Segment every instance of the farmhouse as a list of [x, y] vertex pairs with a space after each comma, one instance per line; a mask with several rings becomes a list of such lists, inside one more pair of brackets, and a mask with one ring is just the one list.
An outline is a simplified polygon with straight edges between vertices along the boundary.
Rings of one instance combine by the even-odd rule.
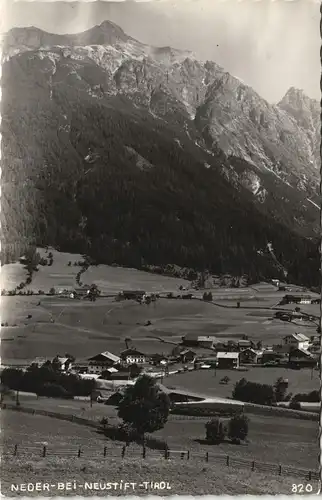
[[295, 348], [307, 350], [309, 348], [310, 342], [308, 336], [307, 338], [304, 334], [298, 333], [294, 333], [296, 334], [291, 334], [286, 336], [283, 338], [284, 344], [285, 346], [289, 346], [290, 349]]
[[240, 363], [243, 364], [256, 364], [260, 362], [262, 358], [263, 352], [264, 351], [259, 350], [255, 350], [251, 348], [246, 348], [240, 352], [239, 359]]
[[280, 347], [276, 347], [263, 350], [261, 357], [261, 360], [262, 364], [271, 363], [280, 363], [283, 358], [284, 360], [287, 355], [287, 350], [286, 346], [282, 346]]
[[88, 373], [94, 373], [99, 374], [106, 370], [106, 369], [111, 367], [115, 364], [119, 362], [120, 362], [120, 358], [117, 356], [107, 351], [104, 352], [96, 355], [88, 359]]
[[297, 349], [292, 350], [289, 355], [289, 361], [290, 363], [308, 367], [312, 365], [312, 367], [317, 365], [317, 357], [313, 355], [309, 352], [307, 350], [303, 349], [295, 348]]
[[72, 367], [72, 361], [70, 358], [66, 357], [64, 357], [56, 356], [53, 361], [53, 362], [60, 363], [60, 370], [64, 372], [70, 370]]
[[192, 362], [195, 359], [196, 353], [190, 349], [185, 349], [181, 351], [179, 355], [182, 363]]
[[218, 352], [217, 355], [217, 368], [221, 369], [230, 369], [239, 367], [239, 355], [241, 355], [237, 352]]
[[310, 304], [312, 299], [310, 295], [296, 295], [288, 294], [284, 296], [281, 302], [281, 304], [288, 304], [292, 303], [301, 304]]
[[143, 364], [148, 362], [148, 357], [144, 354], [143, 353], [138, 351], [134, 348], [130, 348], [123, 351], [122, 351], [120, 356], [121, 360], [127, 364], [135, 364], [133, 363], [139, 364]]

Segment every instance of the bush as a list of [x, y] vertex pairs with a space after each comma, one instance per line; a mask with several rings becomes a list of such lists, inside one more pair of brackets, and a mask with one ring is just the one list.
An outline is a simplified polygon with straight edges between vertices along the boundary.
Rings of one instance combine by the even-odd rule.
[[204, 292], [203, 296], [203, 300], [206, 301], [207, 301], [211, 302], [213, 299], [212, 293], [210, 292]]
[[52, 287], [51, 289], [50, 287], [49, 294], [50, 295], [55, 295], [56, 293], [56, 291], [54, 287]]
[[314, 390], [309, 393], [299, 393], [294, 396], [292, 400], [292, 401], [297, 402], [320, 402], [320, 394], [318, 390]]
[[234, 442], [239, 444], [241, 440], [245, 440], [248, 434], [249, 426], [249, 421], [247, 417], [245, 415], [241, 414], [242, 415], [237, 415], [231, 418], [229, 422], [228, 431], [228, 437]]
[[292, 409], [297, 410], [301, 410], [301, 406], [299, 402], [300, 401], [297, 401], [293, 399], [290, 403], [289, 408]]
[[57, 398], [72, 399], [73, 397], [71, 393], [66, 390], [63, 386], [53, 383], [46, 383], [37, 391], [37, 395], [42, 396]]
[[269, 385], [250, 382], [243, 378], [236, 383], [233, 391], [232, 396], [234, 399], [255, 404], [270, 405], [276, 401], [275, 392], [273, 387]]
[[109, 421], [107, 417], [103, 417], [100, 421], [100, 426], [101, 424], [104, 429], [105, 429], [109, 423]]
[[223, 441], [224, 441], [227, 431], [223, 421], [217, 418], [215, 418], [208, 421], [205, 426], [206, 428], [206, 439], [208, 442], [215, 443], [219, 443]]
[[65, 374], [60, 372], [54, 371], [52, 364], [50, 362], [40, 368], [36, 365], [31, 365], [25, 373], [21, 370], [12, 368], [4, 369], [1, 374], [1, 382], [11, 389], [37, 393], [47, 383], [55, 384], [63, 387], [69, 393], [75, 396], [89, 396], [93, 391], [96, 385], [94, 380], [84, 380], [73, 374]]

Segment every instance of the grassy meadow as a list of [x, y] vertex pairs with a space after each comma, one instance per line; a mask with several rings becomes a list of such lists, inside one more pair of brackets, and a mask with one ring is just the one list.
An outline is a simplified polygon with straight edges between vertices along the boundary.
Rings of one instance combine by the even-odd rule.
[[[131, 444], [127, 450], [125, 460], [121, 460], [122, 442], [112, 441], [93, 429], [48, 417], [24, 414], [3, 409], [2, 416], [2, 428], [6, 431], [1, 436], [1, 446], [11, 454], [4, 454], [1, 466], [4, 480], [3, 488], [13, 482], [54, 481], [66, 481], [74, 479], [81, 483], [105, 479], [103, 450], [106, 445], [110, 481], [117, 481], [117, 473], [121, 479], [134, 481], [140, 476], [142, 480], [167, 481], [173, 486], [172, 494], [193, 492], [194, 494], [217, 493], [237, 494], [245, 492], [246, 485], [253, 488], [253, 493], [288, 493], [287, 488], [294, 478], [283, 477], [284, 490], [278, 488], [283, 484], [271, 471], [266, 474], [251, 473], [250, 468], [240, 468], [236, 461], [240, 458], [257, 461], [315, 470], [318, 466], [318, 422], [291, 420], [280, 418], [250, 416], [250, 430], [247, 443], [239, 446], [226, 442], [219, 445], [208, 445], [204, 443], [206, 419], [187, 419], [171, 415], [163, 430], [155, 432], [154, 437], [167, 440], [170, 450], [190, 450], [190, 461], [181, 462], [178, 455], [172, 455], [167, 463], [159, 451], [147, 448], [146, 460], [141, 460], [142, 449], [137, 444]], [[209, 486], [194, 478], [193, 490], [189, 490], [191, 483], [188, 476], [199, 469], [203, 478], [209, 480], [213, 488], [216, 484], [219, 489], [211, 491]], [[224, 459], [218, 462], [217, 455], [231, 456], [231, 467], [223, 466]], [[101, 405], [94, 405], [100, 407], [101, 413], [105, 410], [109, 418], [116, 413], [115, 409]], [[41, 451], [46, 444], [48, 455], [45, 460], [41, 458]], [[11, 455], [15, 444], [18, 444], [18, 456], [15, 458]], [[76, 458], [79, 446], [83, 450], [81, 459]], [[61, 412], [61, 406], [70, 402], [61, 402], [55, 410]], [[209, 464], [205, 460], [206, 452], [209, 452]]]
[[[149, 458], [145, 460], [138, 458], [114, 459], [108, 458], [108, 479], [106, 475], [106, 465], [103, 458], [99, 460], [69, 459], [61, 459], [57, 457], [54, 461], [49, 459], [5, 461], [1, 466], [4, 479], [2, 483], [2, 491], [6, 496], [17, 495], [9, 491], [11, 483], [24, 483], [41, 481], [53, 484], [63, 481], [76, 481], [77, 485], [82, 485], [86, 482], [122, 482], [130, 481], [140, 484], [144, 481], [168, 482], [171, 489], [159, 491], [154, 489], [126, 491], [126, 495], [142, 496], [149, 495], [171, 496], [176, 495], [223, 495], [290, 494], [295, 478], [291, 476], [273, 476], [269, 473], [257, 473], [247, 469], [229, 468], [221, 464], [204, 463], [169, 461], [157, 458]], [[95, 491], [85, 490], [81, 487], [75, 491], [58, 491], [53, 488], [50, 492], [40, 492], [41, 496], [70, 496], [74, 498], [76, 494], [83, 496], [106, 496], [106, 491]], [[318, 489], [317, 482], [310, 481], [317, 493]], [[123, 495], [120, 491], [113, 491], [113, 495]], [[29, 493], [28, 496], [36, 496], [40, 493]], [[306, 481], [300, 480], [305, 486]], [[19, 476], [15, 471], [19, 470]]]

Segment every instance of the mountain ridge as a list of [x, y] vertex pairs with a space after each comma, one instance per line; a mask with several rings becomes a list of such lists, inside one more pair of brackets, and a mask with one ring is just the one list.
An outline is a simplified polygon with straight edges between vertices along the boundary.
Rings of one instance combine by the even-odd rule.
[[[230, 75], [214, 62], [203, 63], [191, 57], [191, 53], [166, 47], [161, 48], [149, 47], [129, 37], [107, 22], [102, 29], [92, 29], [80, 35], [71, 35], [73, 41], [92, 41], [102, 34], [113, 45], [56, 46], [26, 50], [20, 38], [20, 47], [10, 39], [2, 76], [4, 103], [4, 133], [9, 146], [5, 152], [7, 162], [11, 154], [11, 166], [4, 176], [9, 185], [13, 178], [32, 187], [35, 197], [24, 198], [26, 213], [39, 212], [38, 221], [29, 220], [31, 233], [42, 239], [41, 243], [72, 245], [70, 232], [82, 250], [102, 254], [98, 247], [103, 245], [114, 256], [140, 266], [142, 256], [151, 262], [151, 254], [160, 263], [164, 258], [190, 265], [228, 267], [234, 268], [238, 253], [242, 268], [251, 266], [241, 256], [242, 246], [248, 256], [260, 261], [256, 265], [273, 273], [275, 265], [265, 263], [256, 255], [267, 243], [263, 233], [259, 239], [253, 234], [250, 247], [236, 228], [233, 235], [228, 236], [229, 231], [211, 211], [212, 197], [218, 195], [219, 185], [225, 194], [216, 210], [230, 220], [233, 209], [228, 202], [229, 196], [236, 200], [236, 216], [242, 221], [244, 208], [266, 227], [272, 226], [281, 242], [281, 227], [287, 227], [295, 248], [311, 248], [310, 241], [301, 243], [294, 231], [304, 237], [313, 238], [318, 227], [318, 210], [306, 199], [314, 195], [314, 179], [305, 179], [302, 189], [298, 189], [299, 175], [290, 168], [283, 179], [283, 163], [275, 171], [264, 163], [276, 154], [269, 137], [261, 135], [266, 123], [260, 123], [261, 117], [250, 113], [263, 106], [275, 134], [279, 119], [290, 123], [306, 147], [304, 132], [296, 123], [296, 119], [284, 110], [278, 112], [249, 87]], [[99, 228], [89, 209], [89, 199], [95, 208], [95, 202], [83, 179], [84, 175], [96, 193], [96, 199], [101, 209], [95, 212], [97, 220], [102, 220], [102, 213], [110, 212], [132, 233], [126, 221], [131, 219], [139, 235], [129, 238], [110, 221], [104, 237], [99, 237]], [[146, 219], [147, 215], [134, 210], [135, 199], [147, 202], [156, 217], [164, 212], [167, 222], [160, 234], [153, 236], [155, 223]], [[98, 177], [114, 186], [120, 200], [107, 205], [103, 200], [102, 186], [98, 187]], [[59, 200], [69, 213], [69, 219], [61, 228], [57, 227], [60, 212], [54, 207], [54, 199]], [[202, 201], [197, 191], [186, 183], [186, 177], [194, 180], [195, 185], [207, 193], [207, 201]], [[135, 198], [122, 192], [121, 186], [134, 185]], [[213, 258], [207, 246], [213, 245], [216, 231], [219, 240]], [[172, 252], [164, 242], [170, 233], [176, 250]], [[155, 199], [150, 198], [147, 177], [155, 186]], [[196, 202], [189, 207], [189, 196], [184, 199], [181, 184]], [[287, 156], [291, 149], [280, 145], [280, 156]], [[235, 250], [224, 258], [228, 240]], [[149, 245], [141, 232], [150, 226]], [[203, 229], [199, 231], [195, 212], [200, 213]], [[176, 192], [176, 202], [169, 198], [168, 188]], [[150, 137], [151, 145], [147, 145], [142, 133]], [[124, 207], [117, 216], [117, 202]], [[248, 141], [246, 154], [243, 148], [245, 136]], [[161, 172], [168, 181], [167, 188], [163, 183]], [[101, 124], [102, 131], [98, 129], [93, 117]], [[266, 147], [259, 158], [258, 148]], [[167, 198], [173, 210], [164, 205]], [[83, 124], [84, 130], [80, 130], [77, 120]], [[17, 233], [26, 234], [23, 226]], [[195, 248], [198, 238], [200, 250]]]

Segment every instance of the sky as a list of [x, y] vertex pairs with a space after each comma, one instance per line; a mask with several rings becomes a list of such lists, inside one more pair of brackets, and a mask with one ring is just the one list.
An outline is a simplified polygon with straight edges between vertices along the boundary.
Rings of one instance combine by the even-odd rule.
[[321, 96], [320, 85], [321, 68], [320, 55], [321, 40], [320, 33], [320, 0], [155, 0], [81, 1], [53, 1], [45, 0], [41, 2], [6, 0], [0, 0], [0, 31], [4, 32], [15, 26], [35, 26], [53, 33], [77, 33], [96, 25], [107, 19], [121, 26], [126, 33], [142, 42], [157, 46], [169, 46], [193, 51], [196, 57], [201, 60], [212, 60], [251, 86], [263, 97], [270, 102], [278, 102], [291, 86], [302, 89], [308, 96], [320, 100]]

